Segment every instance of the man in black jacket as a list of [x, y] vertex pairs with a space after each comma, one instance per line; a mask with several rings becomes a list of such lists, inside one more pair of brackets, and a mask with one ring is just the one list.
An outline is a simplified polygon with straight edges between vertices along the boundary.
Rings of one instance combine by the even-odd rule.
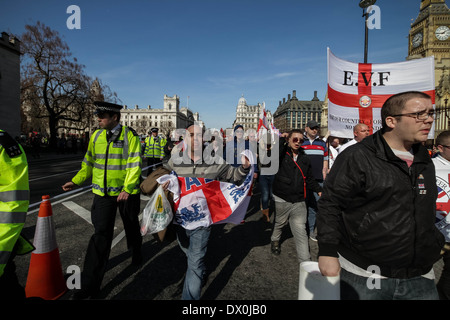
[[407, 92], [392, 96], [384, 104], [381, 111], [382, 129], [359, 143], [346, 149], [336, 160], [328, 177], [319, 204], [319, 214], [317, 218], [319, 253], [319, 267], [323, 275], [330, 276], [341, 275], [341, 299], [438, 299], [434, 280], [433, 265], [439, 258], [444, 239], [435, 226], [435, 204], [437, 196], [437, 189], [435, 185], [435, 168], [422, 142], [426, 141], [434, 120], [434, 112], [430, 96], [420, 92]]

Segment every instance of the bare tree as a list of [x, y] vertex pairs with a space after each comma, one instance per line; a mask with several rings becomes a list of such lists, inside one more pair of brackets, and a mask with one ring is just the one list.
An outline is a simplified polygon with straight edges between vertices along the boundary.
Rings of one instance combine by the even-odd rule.
[[[84, 131], [89, 128], [92, 118], [92, 100], [103, 100], [107, 97], [118, 98], [112, 94], [107, 86], [103, 86], [97, 78], [94, 82], [85, 72], [85, 66], [78, 63], [77, 59], [73, 58], [68, 46], [61, 38], [58, 32], [37, 21], [36, 25], [25, 25], [26, 31], [21, 37], [23, 52], [21, 74], [21, 98], [22, 106], [27, 109], [32, 118], [46, 120], [50, 134], [50, 146], [56, 146], [56, 140], [59, 129]], [[99, 86], [101, 90], [91, 90], [94, 83]]]

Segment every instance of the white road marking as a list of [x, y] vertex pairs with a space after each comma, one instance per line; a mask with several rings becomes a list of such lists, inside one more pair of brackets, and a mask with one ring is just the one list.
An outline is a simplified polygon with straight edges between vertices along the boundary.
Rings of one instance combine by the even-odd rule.
[[[72, 201], [67, 201], [62, 203], [64, 206], [85, 220], [89, 223], [92, 224], [90, 211], [87, 210], [81, 206]], [[118, 234], [113, 240], [111, 245], [111, 249], [121, 241], [125, 236], [125, 230], [124, 230]], [[141, 214], [138, 219], [141, 220], [142, 216]], [[118, 227], [114, 227], [115, 231]]]
[[91, 216], [91, 212], [88, 210], [72, 201], [66, 201], [61, 204], [63, 205], [67, 208], [72, 211], [79, 216], [92, 225]]
[[[76, 214], [92, 225], [91, 216], [91, 212], [88, 210], [72, 201], [63, 201], [72, 198], [91, 191], [92, 190], [85, 190], [87, 191], [80, 193], [82, 194], [77, 194], [62, 200], [54, 202], [53, 205], [62, 202], [62, 205]], [[113, 239], [111, 247], [112, 248], [120, 242], [125, 236], [125, 229]], [[142, 194], [140, 195], [141, 200], [147, 201], [151, 198]], [[39, 208], [27, 213], [30, 214], [39, 211]], [[142, 212], [139, 216], [139, 220], [143, 219], [142, 218]], [[118, 227], [114, 227], [115, 231]]]

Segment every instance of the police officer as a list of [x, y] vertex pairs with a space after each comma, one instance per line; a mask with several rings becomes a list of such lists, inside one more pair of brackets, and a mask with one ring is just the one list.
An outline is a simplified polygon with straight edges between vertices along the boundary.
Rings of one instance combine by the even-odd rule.
[[156, 166], [153, 166], [157, 164], [162, 162], [162, 160], [165, 156], [164, 147], [167, 143], [166, 139], [158, 136], [158, 128], [153, 128], [148, 132], [150, 136], [145, 139], [145, 146], [144, 155], [147, 159], [147, 165], [152, 166], [148, 170], [148, 176], [154, 170]]
[[95, 195], [91, 211], [91, 216], [95, 231], [90, 240], [86, 254], [81, 284], [83, 288], [74, 295], [74, 299], [82, 299], [95, 296], [99, 293], [101, 284], [109, 257], [113, 234], [116, 213], [118, 208], [123, 222], [126, 235], [128, 248], [132, 250], [132, 262], [135, 266], [142, 261], [141, 252], [142, 239], [138, 217], [140, 210], [140, 179], [141, 171], [140, 142], [139, 137], [132, 128], [120, 125], [120, 112], [121, 106], [105, 102], [94, 102], [100, 128], [93, 133], [89, 142], [88, 149], [82, 162], [81, 169], [71, 181], [62, 186], [64, 191], [72, 190], [76, 185], [80, 185], [87, 179], [92, 177], [92, 190]]
[[33, 246], [20, 234], [24, 225], [29, 204], [29, 187], [27, 158], [22, 148], [7, 132], [0, 130], [0, 300], [9, 299], [25, 299], [25, 291], [19, 284], [15, 270], [15, 265], [13, 260], [16, 254], [24, 254], [33, 251]]

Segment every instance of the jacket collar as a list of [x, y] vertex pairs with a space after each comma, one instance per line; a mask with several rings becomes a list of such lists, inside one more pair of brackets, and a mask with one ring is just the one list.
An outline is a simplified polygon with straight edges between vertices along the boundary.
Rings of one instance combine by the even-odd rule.
[[[388, 161], [395, 162], [399, 161], [404, 162], [395, 155], [383, 136], [383, 131], [379, 130], [372, 135], [364, 139], [361, 143], [373, 151], [378, 158]], [[413, 153], [414, 157], [414, 163], [420, 162], [425, 163], [431, 162], [431, 159], [425, 147], [422, 144], [418, 143], [412, 146]]]

